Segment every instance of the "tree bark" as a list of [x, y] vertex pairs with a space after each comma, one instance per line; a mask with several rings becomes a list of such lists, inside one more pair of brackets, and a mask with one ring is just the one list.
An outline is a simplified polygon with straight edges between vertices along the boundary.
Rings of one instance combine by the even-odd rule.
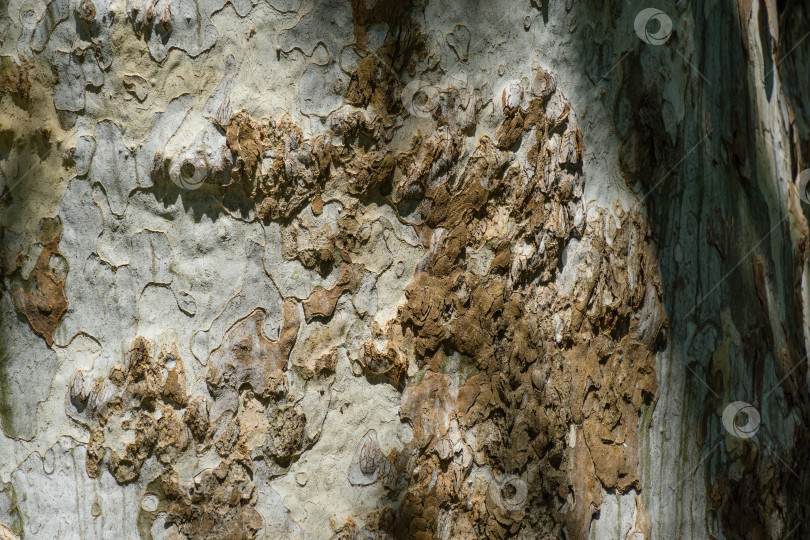
[[9, 0], [0, 12], [0, 274], [0, 538], [341, 538], [798, 539], [810, 536], [810, 455], [808, 235], [810, 115], [808, 7], [797, 1], [678, 0], [653, 7], [624, 0], [485, 2], [472, 0]]

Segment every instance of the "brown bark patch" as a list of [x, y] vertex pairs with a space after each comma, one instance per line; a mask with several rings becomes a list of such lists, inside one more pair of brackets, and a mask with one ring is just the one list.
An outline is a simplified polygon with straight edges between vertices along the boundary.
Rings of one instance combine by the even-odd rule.
[[64, 284], [66, 276], [66, 262], [58, 250], [59, 235], [52, 240], [45, 244], [28, 279], [23, 286], [12, 291], [12, 300], [17, 312], [25, 316], [34, 331], [43, 338], [50, 347], [53, 343], [53, 334], [67, 308], [67, 298], [64, 291]]
[[307, 324], [318, 318], [328, 318], [332, 316], [339, 298], [346, 292], [353, 291], [357, 286], [357, 281], [352, 270], [350, 265], [346, 264], [341, 267], [336, 283], [332, 288], [315, 291], [303, 304], [304, 313]]

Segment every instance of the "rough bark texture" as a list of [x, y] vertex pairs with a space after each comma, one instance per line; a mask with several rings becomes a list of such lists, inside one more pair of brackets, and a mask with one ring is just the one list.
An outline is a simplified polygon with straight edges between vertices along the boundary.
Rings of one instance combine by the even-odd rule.
[[809, 9], [800, 2], [701, 0], [648, 7], [621, 0], [484, 2], [472, 0], [9, 0], [0, 13], [0, 181], [2, 196], [0, 268], [0, 538], [379, 538], [760, 539], [810, 537], [810, 449], [808, 231], [805, 211], [810, 139]]

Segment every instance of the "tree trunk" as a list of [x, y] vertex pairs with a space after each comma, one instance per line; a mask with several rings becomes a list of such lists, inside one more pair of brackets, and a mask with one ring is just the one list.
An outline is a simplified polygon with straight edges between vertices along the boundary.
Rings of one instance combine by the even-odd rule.
[[810, 140], [809, 8], [795, 0], [665, 2], [654, 7], [623, 0], [486, 2], [451, 0], [8, 0], [0, 13], [0, 272], [0, 538], [341, 538], [796, 539], [810, 537], [810, 416], [807, 189]]

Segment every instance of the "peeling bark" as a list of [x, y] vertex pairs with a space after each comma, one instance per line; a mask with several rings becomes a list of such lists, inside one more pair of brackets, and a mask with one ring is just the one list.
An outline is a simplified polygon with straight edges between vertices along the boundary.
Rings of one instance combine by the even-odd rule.
[[654, 8], [617, 1], [524, 2], [307, 0], [13, 1], [0, 14], [0, 187], [2, 194], [0, 269], [0, 538], [803, 538], [807, 536], [808, 346], [807, 156], [810, 150], [807, 8], [797, 2], [669, 2]]

